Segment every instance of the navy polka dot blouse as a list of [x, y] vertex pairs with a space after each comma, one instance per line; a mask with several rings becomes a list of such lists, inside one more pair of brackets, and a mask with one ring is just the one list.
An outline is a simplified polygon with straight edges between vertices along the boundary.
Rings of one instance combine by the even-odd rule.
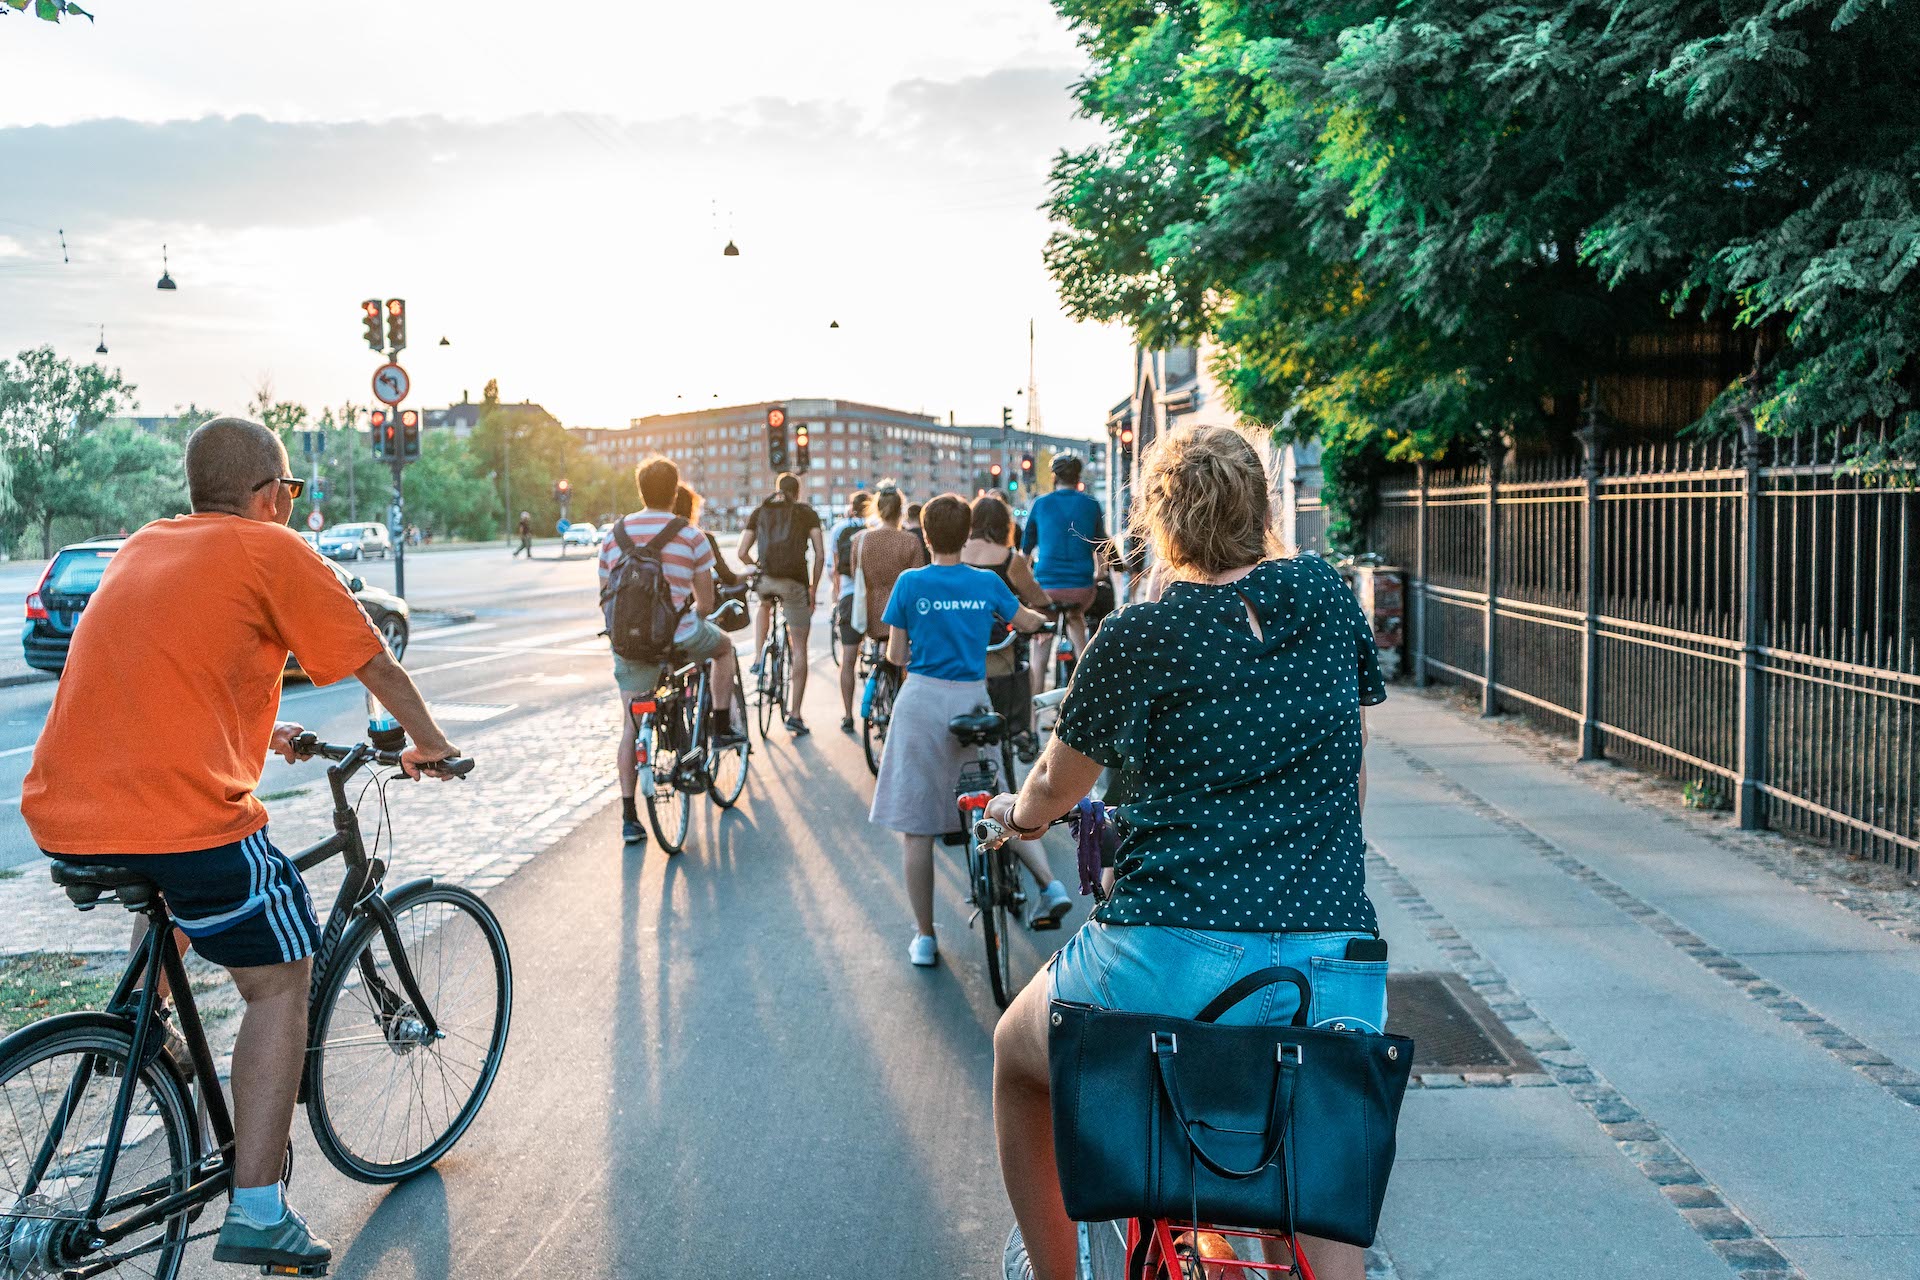
[[[1113, 771], [1107, 799], [1120, 803], [1117, 824], [1121, 837], [1114, 894], [1094, 915], [1107, 924], [1150, 924], [1233, 931], [1373, 931], [1377, 921], [1366, 891], [1357, 780], [1362, 756], [1361, 707], [1384, 701], [1385, 690], [1369, 625], [1351, 591], [1333, 568], [1315, 555], [1267, 562], [1226, 586], [1180, 582], [1158, 602], [1129, 607], [1107, 618], [1076, 671], [1055, 732], [1062, 741]], [[1248, 623], [1249, 606], [1260, 621], [1261, 636]]]

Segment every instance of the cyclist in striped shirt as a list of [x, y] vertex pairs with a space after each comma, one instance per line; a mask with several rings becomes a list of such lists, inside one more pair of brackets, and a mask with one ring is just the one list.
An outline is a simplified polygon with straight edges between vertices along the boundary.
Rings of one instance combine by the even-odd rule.
[[[674, 652], [692, 661], [711, 661], [713, 688], [726, 689], [733, 686], [735, 656], [730, 637], [706, 617], [716, 609], [713, 546], [704, 531], [686, 521], [661, 551], [660, 559], [675, 607], [685, 609], [675, 635]], [[641, 843], [646, 838], [636, 808], [637, 775], [634, 722], [627, 709], [634, 699], [646, 697], [655, 690], [661, 674], [660, 663], [631, 662], [616, 654], [613, 658], [615, 682], [621, 695], [623, 722], [618, 759], [625, 844]], [[621, 518], [630, 540], [643, 547], [677, 519], [671, 510], [681, 482], [676, 464], [657, 455], [636, 467], [636, 482], [644, 508]], [[717, 746], [737, 742], [729, 707], [716, 707], [712, 713], [712, 732]], [[598, 569], [602, 586], [622, 553], [610, 524], [600, 551]]]

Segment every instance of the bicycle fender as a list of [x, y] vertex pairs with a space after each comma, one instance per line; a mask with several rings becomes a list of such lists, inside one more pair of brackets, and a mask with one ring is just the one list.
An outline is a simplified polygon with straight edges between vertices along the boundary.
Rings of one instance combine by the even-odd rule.
[[415, 891], [433, 887], [437, 882], [436, 878], [429, 876], [414, 878], [384, 892], [381, 897], [391, 906], [403, 896]]

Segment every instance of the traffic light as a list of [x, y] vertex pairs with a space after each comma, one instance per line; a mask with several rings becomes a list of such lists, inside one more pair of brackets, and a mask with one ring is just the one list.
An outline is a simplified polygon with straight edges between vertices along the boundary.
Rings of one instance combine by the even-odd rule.
[[1003, 407], [1002, 412], [1002, 427], [1003, 431], [1010, 431], [1012, 428], [1012, 411], [1010, 407]]
[[401, 457], [403, 461], [417, 460], [421, 455], [420, 419], [418, 411], [413, 409], [400, 410], [399, 416], [401, 431]]
[[784, 406], [770, 406], [766, 412], [766, 431], [769, 468], [776, 473], [788, 471], [787, 416]]
[[386, 410], [376, 409], [370, 413], [370, 433], [375, 459], [389, 459], [392, 455], [393, 428], [389, 423], [389, 415]]
[[998, 462], [993, 462], [990, 467], [990, 475], [994, 483], [993, 487], [998, 488], [1003, 472], [1003, 466]]
[[401, 299], [389, 299], [386, 304], [388, 348], [395, 353], [406, 348], [406, 325], [405, 302]]
[[1132, 426], [1127, 426], [1122, 428], [1119, 434], [1120, 445], [1124, 448], [1130, 449], [1134, 441], [1134, 432]]
[[383, 339], [383, 314], [382, 303], [377, 299], [368, 299], [362, 303], [365, 341], [371, 350], [383, 351], [385, 345]]
[[1009, 494], [1017, 494], [1019, 487], [1018, 481], [1010, 479], [1007, 483], [1007, 490]]
[[795, 460], [794, 471], [802, 473], [810, 471], [810, 431], [808, 423], [800, 423], [795, 425]]
[[571, 493], [571, 486], [569, 481], [563, 478], [555, 481], [553, 488], [553, 495], [556, 501], [562, 503], [569, 501]]
[[1031, 489], [1034, 478], [1034, 453], [1026, 452], [1021, 455], [1021, 481]]

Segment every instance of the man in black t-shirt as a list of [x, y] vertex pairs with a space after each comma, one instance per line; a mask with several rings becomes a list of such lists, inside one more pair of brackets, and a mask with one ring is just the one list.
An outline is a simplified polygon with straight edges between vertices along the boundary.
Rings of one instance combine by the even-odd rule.
[[807, 644], [818, 588], [825, 564], [824, 536], [819, 518], [810, 506], [799, 501], [801, 484], [796, 476], [785, 472], [778, 477], [777, 490], [750, 515], [737, 552], [743, 563], [757, 564], [762, 572], [757, 587], [762, 602], [756, 617], [754, 674], [759, 674], [771, 613], [768, 597], [781, 599], [792, 641], [793, 693], [786, 726], [796, 738], [809, 732], [801, 713], [808, 676]]

